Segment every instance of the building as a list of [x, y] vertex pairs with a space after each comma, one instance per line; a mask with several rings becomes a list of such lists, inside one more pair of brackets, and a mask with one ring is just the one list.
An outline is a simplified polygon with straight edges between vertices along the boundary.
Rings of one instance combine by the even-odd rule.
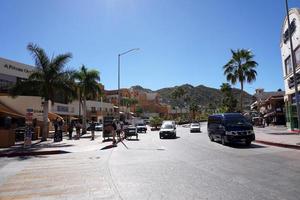
[[34, 68], [33, 66], [28, 65], [13, 61], [6, 59], [0, 57], [0, 94], [5, 94], [8, 92], [8, 88], [16, 83], [18, 79], [27, 79]]
[[[291, 26], [292, 38], [289, 38], [288, 29], [287, 17], [285, 17], [282, 27], [281, 32], [281, 38], [280, 45], [282, 62], [283, 76], [285, 88], [285, 94], [284, 99], [286, 111], [286, 124], [289, 129], [293, 129], [298, 128], [297, 119], [296, 103], [294, 81], [291, 57], [291, 53], [289, 40], [292, 39], [293, 45], [293, 50], [295, 54], [296, 63], [296, 73], [298, 77], [300, 77], [300, 67], [299, 69], [300, 63], [300, 10], [297, 8], [293, 8], [289, 10]], [[300, 78], [297, 79], [298, 89], [300, 89], [299, 85], [300, 81]]]
[[[9, 87], [15, 84], [20, 79], [27, 79], [34, 69], [33, 66], [28, 65], [2, 58], [0, 58], [0, 132], [2, 133], [7, 132], [6, 124], [7, 118], [12, 119], [11, 122], [15, 128], [19, 126], [24, 126], [25, 121], [25, 117], [29, 109], [32, 113], [32, 117], [36, 122], [37, 126], [42, 127], [43, 115], [43, 99], [38, 96], [18, 96], [14, 98], [10, 97], [8, 93]], [[59, 100], [52, 103], [49, 101], [48, 108], [49, 112], [48, 117], [50, 123], [49, 129], [51, 130], [52, 121], [58, 118], [62, 118], [66, 121], [76, 118], [81, 115], [83, 109], [78, 100], [70, 103], [65, 103]], [[117, 112], [112, 103], [106, 103], [102, 101], [102, 96], [98, 95], [95, 100], [87, 100], [87, 119], [90, 120], [102, 121], [104, 115], [116, 115]], [[99, 83], [99, 88], [104, 92], [104, 86]], [[63, 94], [58, 96], [63, 96]]]
[[262, 117], [272, 124], [277, 125], [283, 125], [287, 122], [285, 121], [284, 106], [284, 98], [285, 92], [280, 90], [277, 91], [265, 92], [264, 89], [256, 89], [256, 93], [253, 95], [255, 100], [251, 105], [251, 110], [256, 112]]

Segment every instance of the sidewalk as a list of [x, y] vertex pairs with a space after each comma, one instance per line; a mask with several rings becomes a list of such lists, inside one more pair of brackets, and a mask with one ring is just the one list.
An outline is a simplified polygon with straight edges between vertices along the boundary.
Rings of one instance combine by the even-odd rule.
[[95, 140], [91, 141], [91, 135], [89, 132], [81, 137], [79, 140], [74, 140], [76, 139], [69, 140], [66, 135], [61, 142], [53, 142], [53, 138], [48, 138], [48, 140], [43, 142], [39, 140], [32, 141], [32, 144], [30, 148], [23, 148], [23, 142], [18, 143], [12, 147], [6, 148], [0, 148], [0, 157], [26, 156], [28, 155], [32, 156], [37, 155], [41, 155], [58, 154], [78, 152], [83, 152], [97, 150], [104, 148], [112, 143], [111, 141], [103, 141], [102, 132], [95, 131]]
[[287, 128], [283, 126], [271, 126], [263, 128], [254, 127], [255, 134], [256, 138], [256, 142], [271, 145], [288, 148], [299, 149], [300, 151], [300, 134], [287, 130]]

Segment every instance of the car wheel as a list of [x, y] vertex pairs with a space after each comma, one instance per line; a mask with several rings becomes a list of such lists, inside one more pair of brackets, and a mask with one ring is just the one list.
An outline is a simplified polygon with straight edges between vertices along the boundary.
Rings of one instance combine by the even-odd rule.
[[251, 141], [249, 140], [245, 142], [246, 146], [250, 146], [251, 145]]
[[227, 141], [226, 143], [225, 138], [223, 135], [221, 138], [221, 141], [222, 145], [227, 145]]
[[213, 136], [209, 134], [209, 137], [210, 141], [214, 142], [214, 140]]

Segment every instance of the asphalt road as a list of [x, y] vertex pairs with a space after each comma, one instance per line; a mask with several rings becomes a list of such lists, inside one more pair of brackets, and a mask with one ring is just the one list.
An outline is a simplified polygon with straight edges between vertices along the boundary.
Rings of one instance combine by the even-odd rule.
[[114, 150], [109, 163], [115, 183], [122, 198], [125, 199], [229, 199], [227, 200], [254, 199], [260, 200], [263, 199], [277, 200], [289, 199], [300, 200], [300, 151], [274, 147], [257, 144], [252, 144], [249, 148], [243, 145], [225, 146], [214, 142], [210, 142], [207, 136], [206, 124], [202, 124], [202, 133], [189, 133], [189, 128], [178, 127], [177, 132], [178, 138], [160, 140], [158, 136], [158, 132], [150, 132], [144, 135], [140, 135], [140, 141], [133, 141], [125, 142], [128, 148], [118, 148]]
[[300, 194], [300, 151], [257, 144], [246, 147], [242, 145], [224, 146], [218, 143], [210, 142], [207, 136], [205, 124], [203, 124], [202, 133], [189, 133], [189, 128], [177, 127], [178, 139], [159, 139], [158, 132], [154, 131], [139, 135], [139, 140], [124, 141], [115, 148], [109, 148], [105, 150], [90, 151], [60, 155], [46, 156], [21, 160], [11, 160], [0, 169], [1, 173], [11, 173], [0, 182], [0, 199], [124, 199], [128, 200], [135, 199], [198, 199], [227, 200], [254, 199], [261, 200], [268, 199], [273, 200], [280, 199], [299, 200]]

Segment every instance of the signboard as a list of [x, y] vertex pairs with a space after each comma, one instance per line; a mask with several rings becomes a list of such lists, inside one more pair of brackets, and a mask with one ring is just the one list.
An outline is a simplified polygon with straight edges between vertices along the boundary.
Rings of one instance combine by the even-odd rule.
[[2, 74], [4, 74], [17, 77], [23, 78], [27, 79], [32, 72], [34, 68], [30, 66], [23, 64], [8, 60], [1, 58], [0, 59], [0, 70]]

